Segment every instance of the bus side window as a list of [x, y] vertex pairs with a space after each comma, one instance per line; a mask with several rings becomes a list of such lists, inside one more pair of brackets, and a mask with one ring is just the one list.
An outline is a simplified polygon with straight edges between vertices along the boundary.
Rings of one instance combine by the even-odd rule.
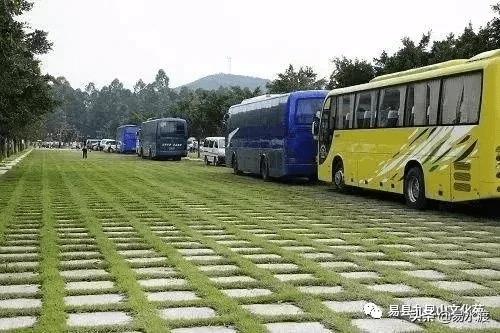
[[218, 148], [218, 144], [217, 140], [214, 140], [214, 148]]
[[410, 85], [407, 89], [405, 108], [405, 117], [404, 126], [414, 126], [414, 85]]
[[399, 119], [402, 102], [403, 95], [404, 87], [400, 87], [396, 88], [392, 88], [386, 89], [381, 91], [380, 96], [379, 110], [378, 127], [397, 127], [400, 123]]
[[337, 99], [336, 97], [332, 97], [331, 105], [330, 110], [331, 110], [329, 122], [329, 127], [331, 131], [332, 133], [335, 127], [335, 124], [337, 116]]
[[373, 91], [364, 92], [357, 95], [356, 102], [356, 124], [355, 124], [357, 128], [369, 128], [374, 127], [375, 124], [377, 91], [373, 89]]
[[417, 126], [437, 125], [437, 113], [439, 101], [440, 80], [432, 80], [420, 83], [414, 85], [414, 125]]
[[354, 127], [351, 121], [352, 120], [352, 116], [354, 105], [354, 98], [353, 94], [349, 95], [345, 95], [341, 96], [340, 101], [341, 99], [341, 105], [339, 105], [339, 111], [341, 111], [341, 117], [343, 117], [339, 119], [339, 128], [341, 128], [346, 129]]
[[464, 124], [470, 124], [477, 123], [479, 116], [479, 109], [481, 94], [481, 73], [473, 73], [445, 79], [443, 82], [443, 86], [441, 102], [441, 107], [442, 113], [441, 118], [443, 125]]

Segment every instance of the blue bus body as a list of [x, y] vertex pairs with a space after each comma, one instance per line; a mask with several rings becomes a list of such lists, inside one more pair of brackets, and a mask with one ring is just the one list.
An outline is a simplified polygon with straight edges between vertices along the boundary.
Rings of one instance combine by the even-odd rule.
[[139, 145], [138, 150], [139, 156], [144, 158], [148, 157], [152, 159], [162, 159], [171, 158], [176, 160], [180, 160], [182, 156], [187, 156], [187, 145], [188, 133], [186, 120], [178, 118], [162, 118], [150, 120], [142, 123], [139, 132]]
[[137, 133], [140, 127], [136, 125], [124, 125], [117, 128], [116, 137], [117, 144], [118, 148], [118, 152], [123, 153], [135, 153], [136, 149]]
[[311, 128], [314, 116], [322, 107], [327, 91], [319, 90], [301, 91], [284, 94], [262, 96], [245, 100], [240, 104], [230, 107], [227, 121], [229, 133], [226, 142], [226, 165], [233, 168], [237, 172], [260, 173], [264, 178], [271, 177], [298, 177], [302, 176], [313, 178], [317, 176], [316, 155], [317, 147], [312, 135]]

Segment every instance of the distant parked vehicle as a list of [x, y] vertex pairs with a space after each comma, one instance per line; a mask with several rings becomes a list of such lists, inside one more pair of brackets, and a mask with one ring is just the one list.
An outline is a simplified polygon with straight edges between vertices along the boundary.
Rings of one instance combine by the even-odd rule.
[[171, 158], [175, 160], [180, 160], [182, 156], [187, 156], [187, 141], [188, 137], [187, 124], [186, 120], [178, 118], [161, 118], [159, 119], [154, 119], [143, 122], [139, 131], [139, 154], [142, 158], [161, 159]]
[[117, 128], [116, 138], [117, 144], [117, 151], [121, 153], [132, 153], [136, 152], [137, 137], [137, 133], [139, 129], [139, 126], [133, 125], [124, 125]]
[[86, 145], [88, 149], [97, 150], [93, 148], [95, 147], [95, 146], [99, 144], [100, 140], [96, 139], [87, 139], [86, 141]]
[[225, 164], [225, 137], [208, 137], [203, 140], [203, 146], [201, 150], [201, 156], [204, 161], [206, 165], [211, 164], [216, 165]]
[[115, 140], [108, 140], [103, 148], [103, 151], [110, 152], [110, 153], [118, 151], [117, 150], [117, 141]]
[[188, 139], [188, 143], [187, 148], [189, 152], [196, 152], [198, 148], [198, 141], [193, 137], [189, 138]]
[[103, 151], [109, 141], [116, 141], [112, 139], [102, 139], [99, 144], [98, 146], [98, 150]]

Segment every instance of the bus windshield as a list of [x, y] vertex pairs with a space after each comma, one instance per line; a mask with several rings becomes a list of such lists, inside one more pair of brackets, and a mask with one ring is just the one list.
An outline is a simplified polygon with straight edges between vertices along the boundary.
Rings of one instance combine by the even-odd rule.
[[308, 125], [312, 124], [314, 115], [317, 111], [321, 110], [324, 99], [322, 98], [316, 98], [312, 99], [299, 99], [297, 102], [295, 116], [295, 123], [298, 124], [308, 124]]
[[160, 136], [173, 136], [180, 135], [184, 136], [185, 135], [185, 131], [184, 124], [179, 122], [169, 121], [163, 121], [159, 123], [159, 130]]

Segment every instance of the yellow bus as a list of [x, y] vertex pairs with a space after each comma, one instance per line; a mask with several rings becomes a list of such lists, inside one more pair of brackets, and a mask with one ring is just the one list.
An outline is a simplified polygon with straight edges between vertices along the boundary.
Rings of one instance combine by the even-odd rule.
[[380, 190], [404, 194], [409, 207], [423, 209], [429, 199], [453, 202], [467, 201], [500, 197], [500, 49], [482, 53], [470, 59], [455, 60], [378, 77], [365, 84], [329, 91], [313, 131], [318, 142], [318, 176], [320, 180], [333, 183], [335, 187], [341, 190], [348, 186]]

